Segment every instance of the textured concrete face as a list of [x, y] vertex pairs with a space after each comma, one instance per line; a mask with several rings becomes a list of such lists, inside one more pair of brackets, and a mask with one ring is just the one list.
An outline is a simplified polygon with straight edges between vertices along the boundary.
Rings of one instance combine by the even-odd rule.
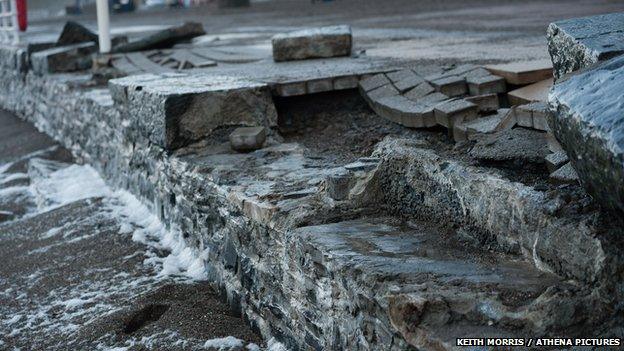
[[624, 211], [624, 108], [622, 104], [622, 91], [624, 91], [624, 57], [617, 57], [583, 73], [574, 76], [554, 86], [549, 97], [549, 106], [553, 114], [549, 123], [555, 135], [570, 157], [572, 164], [577, 171], [583, 185], [604, 207], [615, 210]]
[[614, 13], [603, 15], [571, 19], [550, 23], [547, 32], [549, 52], [553, 63], [555, 79], [559, 79], [565, 74], [590, 66], [598, 62], [603, 61], [624, 53], [624, 13]]
[[323, 58], [345, 56], [350, 55], [352, 46], [352, 36], [350, 26], [342, 25], [338, 26], [325, 27], [308, 29], [277, 35], [272, 38], [273, 54], [274, 60], [278, 62], [316, 58]]
[[31, 64], [34, 72], [41, 75], [49, 73], [69, 72], [83, 70], [90, 68], [92, 64], [91, 54], [95, 53], [97, 49], [96, 43], [91, 42], [53, 48], [37, 52], [31, 55]]
[[147, 75], [128, 77], [110, 81], [109, 86], [114, 99], [125, 107], [134, 126], [154, 143], [166, 149], [171, 150], [201, 139], [220, 126], [242, 125], [272, 127], [276, 125], [277, 116], [268, 86], [264, 84], [230, 77], [202, 76], [191, 76], [175, 74], [167, 75]]

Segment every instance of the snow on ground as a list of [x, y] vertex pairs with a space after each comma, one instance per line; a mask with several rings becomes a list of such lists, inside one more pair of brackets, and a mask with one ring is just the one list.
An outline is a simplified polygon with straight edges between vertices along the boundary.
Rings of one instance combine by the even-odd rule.
[[[32, 294], [41, 294], [41, 286], [53, 273], [54, 268], [43, 265], [27, 275], [19, 277], [0, 278], [0, 301], [13, 301], [14, 307], [0, 304], [0, 346], [11, 339], [26, 340], [32, 338], [44, 342], [49, 335], [54, 335], [64, 343], [70, 343], [74, 335], [83, 327], [119, 310], [133, 298], [162, 285], [163, 281], [190, 282], [207, 279], [204, 262], [208, 252], [198, 252], [185, 244], [180, 232], [175, 229], [169, 229], [134, 196], [125, 190], [114, 190], [108, 187], [96, 171], [88, 165], [67, 164], [34, 158], [29, 161], [28, 173], [7, 173], [12, 164], [0, 165], [0, 197], [12, 191], [33, 198], [34, 205], [22, 218], [32, 218], [61, 210], [65, 206], [82, 200], [96, 212], [70, 219], [42, 232], [35, 239], [45, 243], [38, 248], [22, 253], [35, 262], [58, 252], [59, 261], [54, 265], [67, 265], [69, 270], [79, 270], [80, 267], [71, 267], [81, 253], [65, 253], [66, 245], [86, 240], [94, 240], [100, 235], [125, 235], [132, 238], [136, 246], [124, 256], [115, 258], [120, 262], [105, 262], [112, 267], [133, 264], [137, 267], [128, 272], [104, 266], [80, 271], [80, 276], [61, 277], [68, 282], [54, 286], [33, 300]], [[184, 349], [213, 349], [224, 350], [244, 346], [244, 342], [233, 337], [205, 340], [182, 338], [173, 331], [165, 331], [146, 337], [128, 339], [124, 345], [115, 344], [111, 335], [103, 335], [97, 347], [102, 350], [126, 350], [136, 346], [155, 348], [166, 346], [178, 346]], [[20, 178], [30, 178], [30, 186], [1, 187], [8, 182]], [[286, 350], [282, 345], [272, 340], [267, 350], [278, 351]], [[111, 223], [116, 229], [112, 232], [100, 229], [101, 223]], [[256, 344], [247, 344], [246, 350], [259, 350]]]

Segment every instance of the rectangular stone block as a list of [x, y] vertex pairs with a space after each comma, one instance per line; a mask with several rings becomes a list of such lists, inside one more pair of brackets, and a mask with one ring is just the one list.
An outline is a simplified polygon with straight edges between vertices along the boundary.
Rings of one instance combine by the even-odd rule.
[[456, 76], [452, 76], [450, 77], [444, 78], [430, 82], [436, 89], [436, 91], [440, 92], [450, 97], [455, 97], [463, 95], [467, 93], [467, 87], [465, 78]]
[[486, 113], [497, 111], [499, 107], [499, 102], [498, 95], [494, 93], [495, 94], [490, 94], [475, 96], [470, 96], [465, 98], [465, 100], [473, 103], [479, 105], [479, 111]]
[[553, 80], [554, 79], [550, 78], [509, 92], [508, 92], [507, 96], [511, 105], [518, 105], [527, 104], [533, 102], [540, 101], [544, 102], [548, 101], [548, 93], [553, 84]]
[[391, 84], [391, 81], [382, 73], [368, 77], [362, 78], [359, 82], [359, 88], [364, 92], [368, 92], [377, 88], [381, 87], [385, 85]]
[[316, 93], [332, 91], [333, 89], [333, 81], [329, 78], [327, 79], [321, 79], [309, 81], [307, 83], [307, 93], [312, 94], [312, 93]]
[[308, 59], [315, 58], [324, 58], [344, 56], [350, 55], [352, 47], [352, 36], [350, 26], [344, 25], [334, 26], [308, 29], [300, 30], [288, 33], [275, 35], [272, 39], [273, 57], [276, 62]]
[[466, 81], [468, 86], [469, 94], [475, 96], [481, 95], [501, 93], [506, 92], [506, 83], [504, 78], [490, 74], [490, 75], [470, 77], [466, 78]]
[[243, 127], [235, 129], [229, 136], [230, 144], [233, 150], [240, 151], [251, 151], [256, 150], [261, 148], [266, 140], [266, 129], [263, 127]]
[[31, 60], [32, 70], [37, 74], [42, 75], [51, 73], [70, 72], [90, 69], [92, 65], [92, 59], [91, 55], [97, 51], [96, 43], [90, 42], [52, 48], [31, 54]]
[[335, 78], [333, 84], [334, 90], [338, 90], [353, 89], [357, 88], [359, 80], [357, 76], [347, 76], [343, 77], [339, 77]]
[[467, 138], [470, 140], [474, 140], [476, 136], [486, 134], [491, 134], [495, 132], [497, 127], [502, 121], [505, 117], [509, 111], [508, 109], [501, 109], [498, 113], [493, 115], [484, 117], [478, 118], [472, 121], [467, 122], [463, 123], [466, 130]]
[[457, 99], [444, 102], [437, 105], [434, 109], [436, 120], [438, 124], [448, 128], [451, 130], [456, 123], [473, 120], [477, 117], [478, 109], [477, 105], [462, 99]]
[[434, 92], [435, 88], [428, 83], [427, 82], [423, 82], [413, 88], [403, 95], [412, 100], [417, 101], [427, 95]]
[[120, 105], [130, 122], [129, 129], [142, 134], [155, 144], [167, 150], [172, 150], [200, 140], [208, 136], [214, 129], [224, 126], [238, 126], [242, 125], [272, 127], [277, 125], [277, 115], [269, 87], [265, 84], [248, 80], [193, 73], [189, 74], [140, 75], [110, 80], [109, 87], [114, 100]]
[[494, 65], [489, 65], [484, 68], [488, 69], [492, 74], [506, 78], [507, 83], [517, 85], [525, 85], [541, 81], [552, 77], [552, 63], [548, 60], [536, 60], [534, 61], [528, 61]]
[[516, 121], [518, 126], [530, 128], [534, 127], [533, 126], [533, 120], [531, 111], [521, 107], [523, 106], [518, 106], [513, 109], [516, 116]]
[[[509, 109], [506, 109], [507, 111], [504, 116], [494, 130], [499, 131], [511, 129], [517, 124], [516, 115], [514, 111]], [[500, 114], [500, 109], [499, 112]]]
[[275, 86], [276, 95], [284, 97], [295, 96], [305, 95], [307, 91], [306, 88], [306, 82], [291, 82], [289, 83], [282, 83]]

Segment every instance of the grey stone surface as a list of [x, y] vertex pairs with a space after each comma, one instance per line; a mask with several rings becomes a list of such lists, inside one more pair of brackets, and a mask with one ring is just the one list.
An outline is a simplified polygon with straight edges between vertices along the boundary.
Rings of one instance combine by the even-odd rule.
[[624, 131], [622, 99], [621, 93], [624, 88], [624, 57], [620, 56], [599, 65], [595, 68], [574, 76], [555, 85], [549, 97], [549, 107], [552, 113], [549, 123], [555, 136], [567, 153], [585, 188], [595, 198], [606, 208], [624, 211]]
[[52, 48], [34, 53], [30, 58], [31, 65], [34, 72], [41, 75], [51, 73], [70, 72], [90, 69], [92, 65], [92, 59], [91, 55], [97, 51], [96, 43], [89, 42], [71, 45]]
[[520, 61], [503, 64], [489, 65], [485, 68], [495, 75], [500, 76], [505, 78], [507, 83], [515, 85], [525, 85], [535, 83], [553, 77], [553, 68], [550, 60], [534, 60], [532, 61]]
[[497, 126], [499, 126], [505, 117], [509, 113], [509, 109], [500, 109], [496, 114], [475, 119], [475, 120], [463, 123], [467, 134], [467, 139], [473, 140], [477, 136], [481, 134], [490, 134], [495, 132]]
[[346, 56], [351, 55], [352, 41], [351, 26], [343, 25], [335, 26], [315, 28], [300, 30], [288, 33], [275, 35], [272, 39], [273, 53], [274, 60], [278, 62], [285, 61], [310, 59], [313, 58], [324, 58]]
[[427, 82], [423, 82], [407, 92], [403, 95], [410, 99], [416, 101], [434, 92], [435, 88]]
[[263, 146], [266, 140], [267, 135], [265, 127], [241, 127], [236, 129], [229, 135], [230, 145], [234, 150], [239, 151], [251, 151], [259, 149]]
[[375, 89], [391, 83], [391, 81], [383, 74], [377, 74], [363, 79], [359, 81], [359, 86], [364, 92], [368, 92]]
[[607, 60], [624, 52], [624, 14], [622, 12], [588, 17], [568, 19], [551, 23], [547, 29], [548, 47], [554, 68], [554, 75], [557, 80], [566, 74], [592, 65], [600, 61]]

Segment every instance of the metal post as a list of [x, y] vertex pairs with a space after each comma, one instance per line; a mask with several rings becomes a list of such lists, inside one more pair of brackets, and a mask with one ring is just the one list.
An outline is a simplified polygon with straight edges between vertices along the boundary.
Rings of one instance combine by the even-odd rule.
[[100, 53], [109, 53], [111, 50], [110, 27], [109, 8], [108, 4], [108, 0], [96, 0], [97, 13], [98, 33], [99, 41], [99, 45]]

